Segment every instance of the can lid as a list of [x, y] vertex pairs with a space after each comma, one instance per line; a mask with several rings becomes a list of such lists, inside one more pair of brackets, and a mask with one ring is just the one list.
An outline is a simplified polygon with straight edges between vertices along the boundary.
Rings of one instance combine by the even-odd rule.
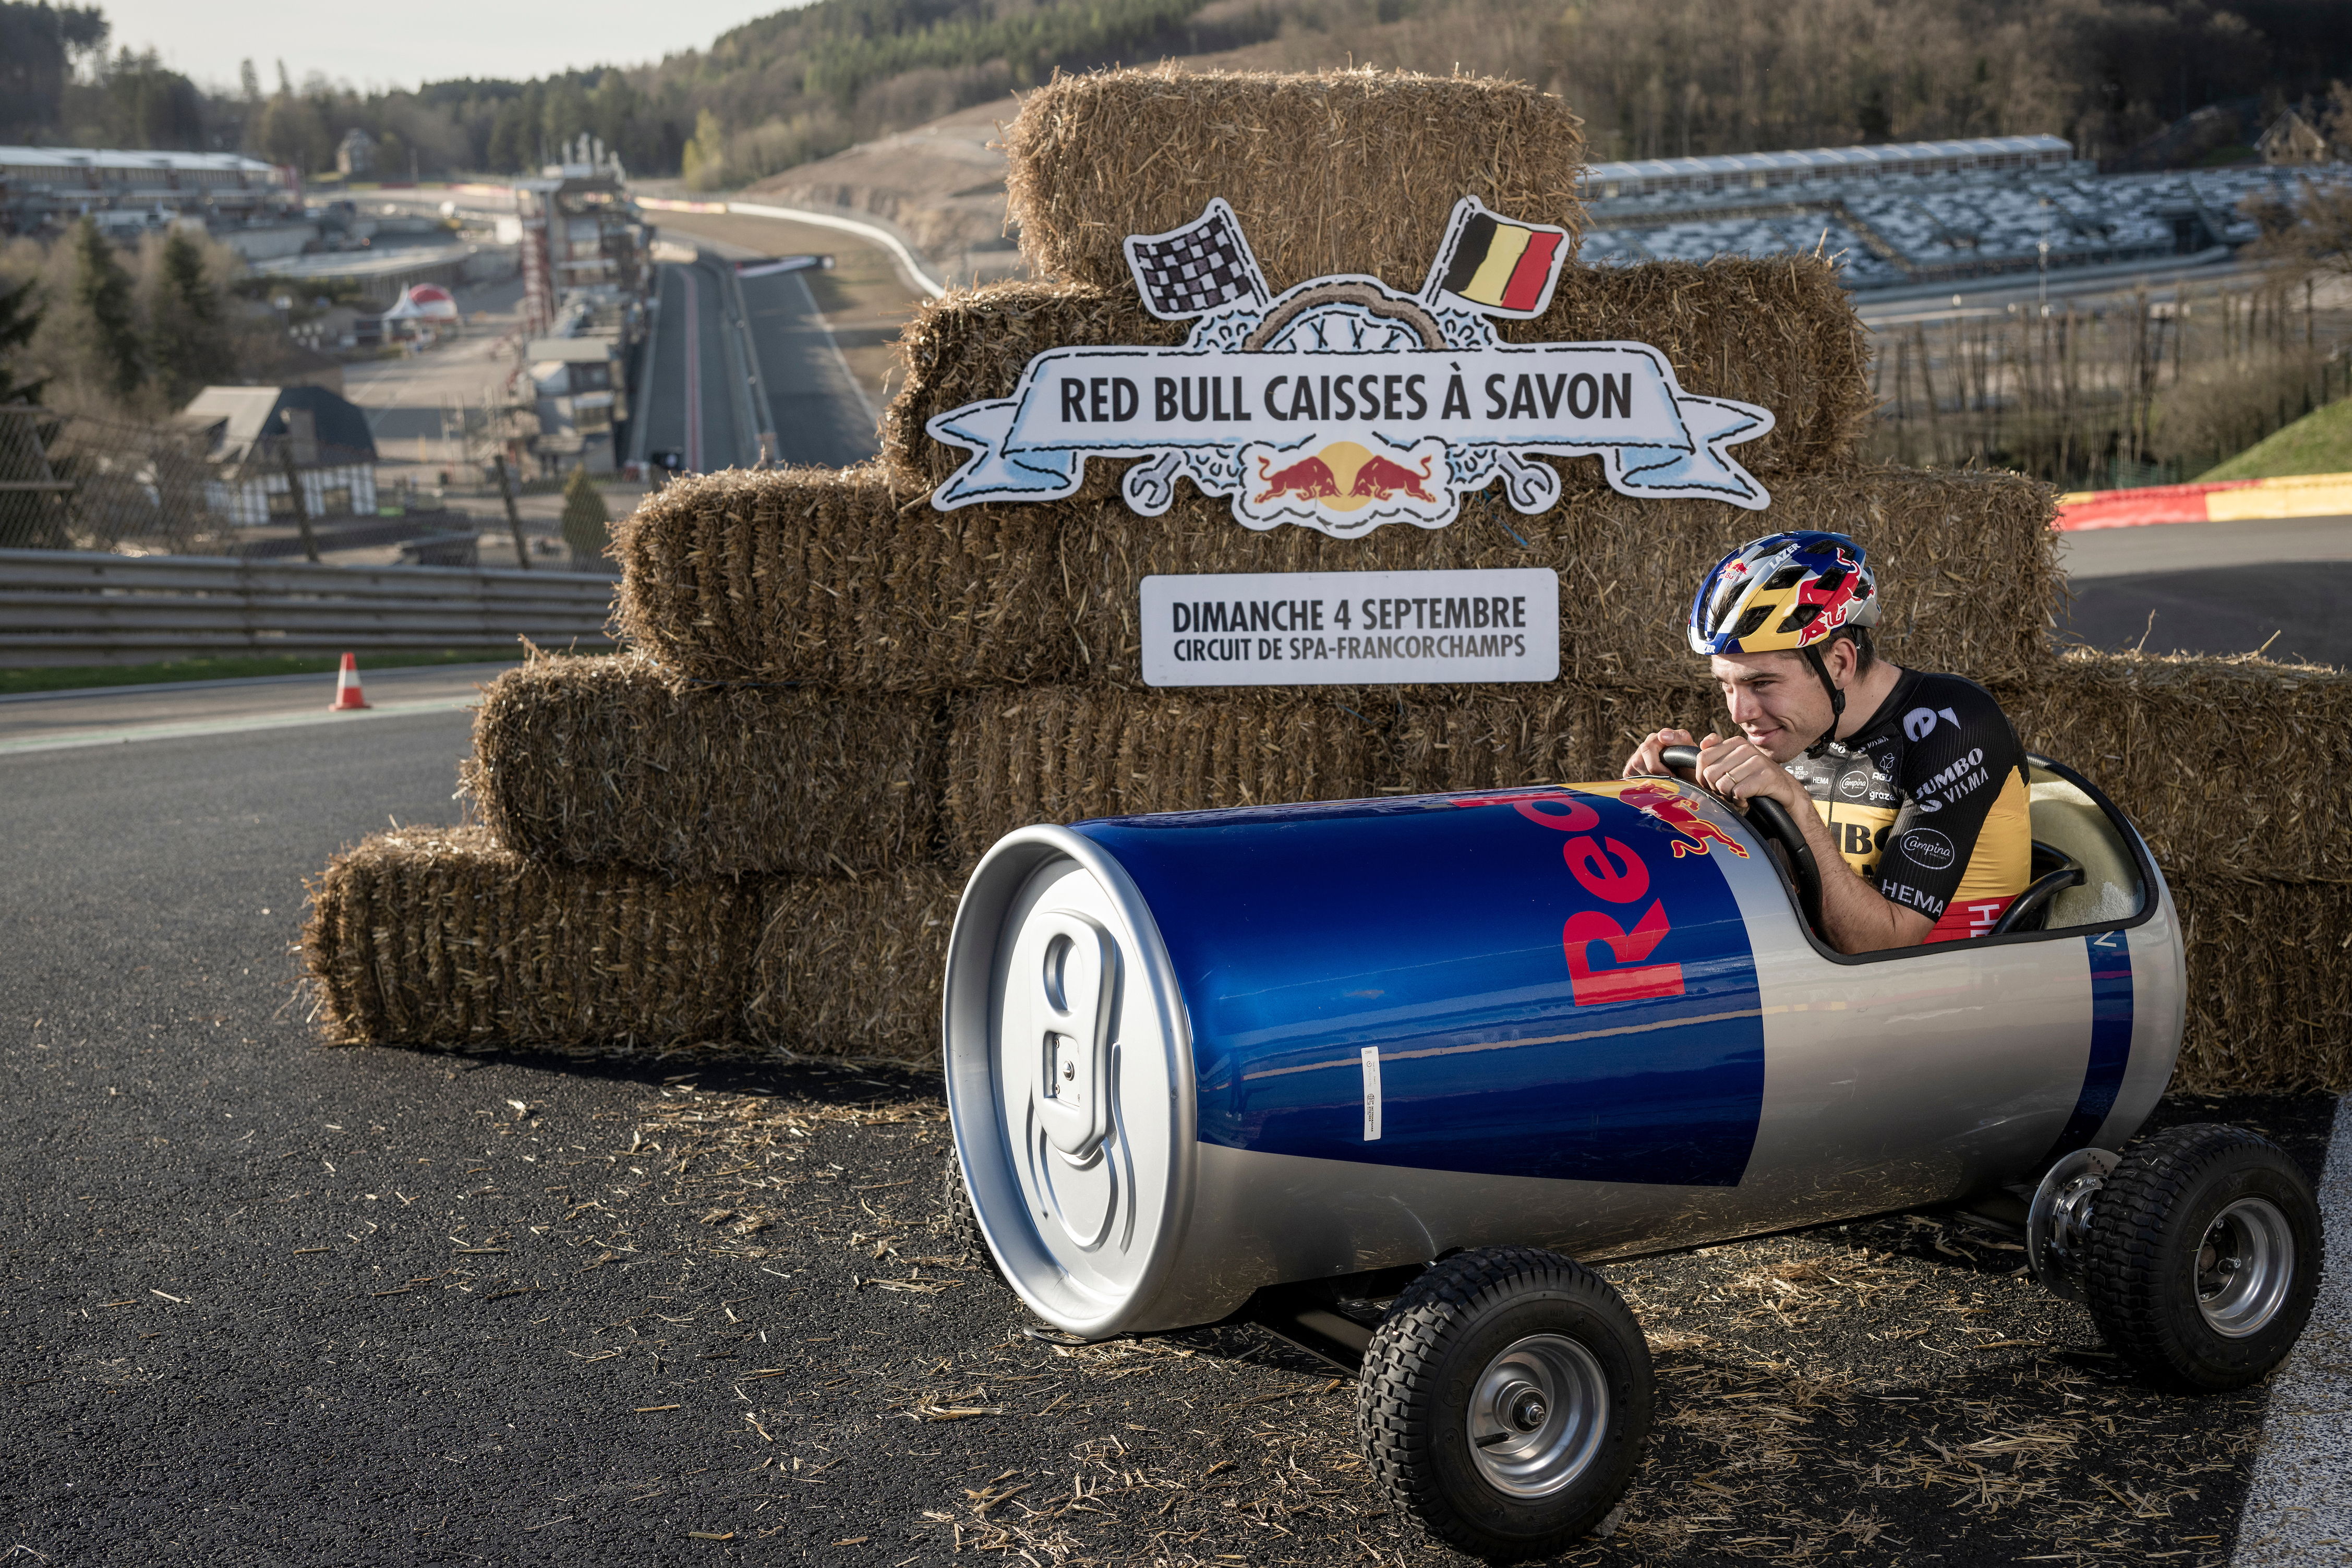
[[1165, 949], [1138, 890], [1101, 847], [1061, 827], [1025, 827], [998, 842], [967, 884], [950, 945], [943, 1017], [950, 1119], [982, 1230], [1009, 1281], [1040, 1317], [1074, 1333], [1111, 1334], [1145, 1317], [1181, 1237], [1192, 1184], [1195, 1101], [1189, 1030]]

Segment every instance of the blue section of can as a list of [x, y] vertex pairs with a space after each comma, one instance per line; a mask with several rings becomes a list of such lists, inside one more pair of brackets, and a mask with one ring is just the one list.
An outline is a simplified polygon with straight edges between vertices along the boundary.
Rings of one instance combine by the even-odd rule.
[[2091, 1039], [2084, 1077], [2076, 1105], [2045, 1163], [2089, 1145], [2117, 1100], [2128, 1064], [2134, 1024], [2134, 975], [2127, 933], [2111, 930], [2084, 937], [2089, 962], [2091, 994]]
[[[1741, 847], [1700, 802], [1657, 784], [1663, 816], [1601, 790], [1546, 789], [1106, 819], [1076, 826], [1118, 860], [1148, 902], [1176, 971], [1193, 1035], [1200, 1139], [1234, 1148], [1428, 1170], [1601, 1182], [1724, 1186], [1738, 1184], [1755, 1142], [1764, 1084], [1764, 1039], [1752, 948], [1719, 860]], [[1366, 1139], [1364, 1047], [1378, 1047], [1382, 1100], [1377, 1142]]]

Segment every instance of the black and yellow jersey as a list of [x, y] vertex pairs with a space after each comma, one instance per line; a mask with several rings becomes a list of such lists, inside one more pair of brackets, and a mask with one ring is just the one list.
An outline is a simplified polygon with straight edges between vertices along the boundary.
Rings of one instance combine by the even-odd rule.
[[1925, 940], [1932, 942], [1983, 934], [2030, 881], [2032, 858], [2030, 811], [2022, 749], [2007, 718], [1989, 691], [1960, 677], [1906, 670], [1881, 708], [1853, 734], [1787, 766], [1808, 792], [1849, 866], [1892, 901], [1925, 912], [1937, 922]]

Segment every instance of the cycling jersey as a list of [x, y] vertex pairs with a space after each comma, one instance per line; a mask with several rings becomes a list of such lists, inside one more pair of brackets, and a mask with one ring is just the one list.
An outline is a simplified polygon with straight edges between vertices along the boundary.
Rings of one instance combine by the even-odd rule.
[[1892, 902], [1928, 914], [1937, 922], [1924, 941], [1933, 943], [1987, 932], [2030, 880], [2032, 849], [2029, 803], [2022, 749], [2007, 718], [1989, 691], [1960, 677], [1905, 670], [1883, 706], [1853, 734], [1787, 766], [1810, 795], [1847, 864]]

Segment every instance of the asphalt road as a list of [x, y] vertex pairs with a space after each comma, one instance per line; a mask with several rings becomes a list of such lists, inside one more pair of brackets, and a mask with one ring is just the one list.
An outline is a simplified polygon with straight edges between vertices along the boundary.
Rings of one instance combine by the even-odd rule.
[[833, 340], [803, 278], [793, 272], [744, 279], [741, 287], [769, 405], [774, 414], [780, 461], [840, 467], [864, 460], [878, 451], [876, 412], [867, 404]]
[[2241, 653], [2264, 647], [2269, 657], [2352, 667], [2352, 518], [2314, 518], [2259, 521], [2192, 523], [2075, 531], [2061, 536], [2074, 596], [2061, 632], [2103, 649], [2143, 647], [2152, 652]]
[[734, 385], [725, 338], [725, 281], [718, 263], [708, 258], [692, 264], [665, 264], [659, 268], [659, 307], [655, 331], [652, 385], [645, 400], [646, 450], [673, 450], [683, 454], [688, 472], [751, 466], [759, 458], [758, 430], [740, 389]]
[[147, 742], [167, 736], [196, 735], [311, 725], [347, 727], [425, 712], [450, 713], [471, 708], [478, 700], [478, 688], [509, 665], [505, 663], [394, 668], [359, 671], [367, 710], [332, 712], [336, 677], [310, 675], [177, 683], [0, 696], [0, 754]]
[[[645, 450], [681, 452], [691, 472], [751, 466], [760, 460], [759, 429], [773, 416], [778, 462], [842, 467], [869, 458], [877, 448], [874, 416], [835, 345], [804, 281], [789, 272], [740, 281], [750, 334], [737, 333], [730, 320], [731, 258], [751, 252], [706, 241], [698, 263], [663, 265], [650, 395], [646, 399]], [[733, 378], [739, 359], [757, 369], [764, 409]]]

